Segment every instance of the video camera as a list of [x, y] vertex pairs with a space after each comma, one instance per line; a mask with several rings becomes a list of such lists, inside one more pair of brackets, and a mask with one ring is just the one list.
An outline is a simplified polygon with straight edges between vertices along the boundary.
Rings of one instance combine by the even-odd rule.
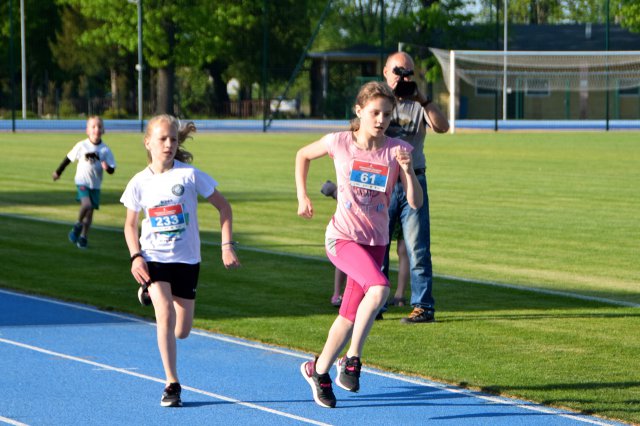
[[392, 69], [394, 74], [400, 77], [394, 90], [395, 95], [400, 98], [405, 98], [413, 95], [417, 92], [417, 87], [416, 82], [403, 80], [407, 77], [414, 75], [414, 70], [408, 70], [403, 67], [397, 67], [397, 66]]

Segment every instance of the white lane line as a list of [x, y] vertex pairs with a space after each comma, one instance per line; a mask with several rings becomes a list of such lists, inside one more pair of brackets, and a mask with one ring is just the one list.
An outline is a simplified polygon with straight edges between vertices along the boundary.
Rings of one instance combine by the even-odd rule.
[[[532, 411], [559, 416], [586, 423], [603, 426], [610, 426], [617, 423], [608, 423], [596, 418], [577, 415], [549, 407], [510, 399], [505, 397], [496, 397], [488, 395], [483, 395], [473, 391], [441, 383], [430, 381], [426, 379], [419, 379], [395, 374], [374, 369], [363, 367], [363, 371], [375, 375], [391, 379], [426, 387], [430, 387], [445, 391], [483, 400], [496, 404], [513, 406]], [[200, 336], [247, 347], [280, 354], [302, 359], [310, 359], [310, 355], [307, 355], [281, 348], [270, 346], [257, 342], [245, 341], [235, 338], [216, 334], [204, 331], [194, 331], [192, 333]]]
[[[368, 373], [391, 379], [422, 386], [435, 388], [452, 393], [460, 394], [498, 404], [515, 406], [527, 410], [564, 417], [578, 421], [603, 426], [607, 426], [618, 423], [607, 423], [596, 418], [570, 414], [556, 409], [535, 404], [524, 404], [520, 401], [514, 400], [504, 397], [497, 397], [480, 394], [474, 391], [428, 380], [408, 377], [365, 367], [362, 369]], [[193, 330], [191, 334], [223, 342], [301, 359], [309, 359], [311, 355], [261, 343], [223, 335], [200, 330]], [[92, 307], [57, 301], [52, 299], [18, 293], [0, 289], [0, 293], [4, 293], [19, 297], [23, 297], [68, 307], [125, 319], [156, 327], [155, 323], [134, 317], [99, 310]]]
[[[128, 369], [116, 367], [92, 361], [30, 345], [2, 338], [0, 338], [0, 342], [52, 356], [90, 365], [105, 370], [113, 371], [146, 380], [164, 384], [165, 380], [160, 378], [154, 377], [131, 371]], [[329, 424], [314, 420], [251, 403], [245, 402], [232, 398], [200, 389], [188, 386], [182, 386], [182, 389], [208, 396], [212, 398], [254, 409], [306, 423], [316, 425], [325, 426]]]
[[0, 422], [15, 426], [29, 426], [29, 425], [19, 422], [15, 420], [0, 416]]
[[[638, 308], [640, 304], [632, 302], [586, 295], [537, 287], [530, 287], [522, 285], [479, 280], [446, 275], [434, 274], [434, 278], [439, 278], [473, 284], [512, 289], [542, 294], [564, 297], [613, 305]], [[240, 249], [254, 252], [308, 260], [320, 261], [329, 263], [328, 259], [314, 256], [290, 253], [271, 250], [242, 245]], [[4, 213], [0, 213], [0, 217], [5, 217], [47, 223], [66, 225], [73, 225], [68, 222], [27, 216], [16, 214]], [[93, 228], [110, 232], [122, 232], [121, 228], [115, 228], [106, 226], [92, 225]], [[218, 246], [220, 245], [203, 240], [202, 244], [209, 246]]]

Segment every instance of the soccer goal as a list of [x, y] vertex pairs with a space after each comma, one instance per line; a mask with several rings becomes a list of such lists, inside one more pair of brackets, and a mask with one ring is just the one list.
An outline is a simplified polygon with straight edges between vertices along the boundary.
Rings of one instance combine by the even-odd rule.
[[640, 51], [494, 51], [446, 50], [431, 48], [441, 66], [446, 86], [450, 94], [449, 115], [451, 132], [455, 131], [455, 119], [469, 119], [500, 120], [503, 125], [509, 120], [538, 120], [543, 122], [577, 120], [588, 122], [605, 120], [608, 129], [609, 119], [640, 120]]

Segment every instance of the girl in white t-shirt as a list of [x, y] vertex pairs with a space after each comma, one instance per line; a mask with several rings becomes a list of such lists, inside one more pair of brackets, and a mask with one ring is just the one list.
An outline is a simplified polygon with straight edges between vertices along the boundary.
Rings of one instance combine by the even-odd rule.
[[[197, 214], [198, 195], [207, 199], [220, 213], [222, 260], [226, 268], [240, 267], [240, 263], [235, 253], [232, 235], [232, 210], [230, 204], [216, 188], [217, 182], [205, 173], [188, 164], [193, 156], [183, 148], [182, 144], [196, 128], [191, 121], [181, 128], [177, 119], [169, 115], [159, 115], [149, 121], [143, 142], [148, 154], [148, 166], [131, 179], [122, 196], [121, 201], [127, 209], [124, 232], [130, 254], [132, 275], [141, 286], [139, 293], [141, 304], [153, 303], [157, 325], [158, 345], [166, 376], [166, 384], [161, 401], [162, 406], [181, 406], [181, 388], [177, 373], [176, 338], [183, 339], [189, 335], [192, 327], [200, 262], [200, 241]], [[140, 212], [144, 212], [140, 235], [138, 231]]]
[[366, 339], [376, 316], [389, 295], [389, 284], [381, 269], [389, 237], [388, 205], [395, 182], [400, 179], [406, 192], [408, 202], [412, 208], [419, 208], [423, 202], [422, 193], [411, 163], [411, 146], [403, 141], [384, 136], [396, 103], [394, 93], [385, 83], [371, 82], [363, 85], [356, 99], [355, 112], [357, 116], [350, 131], [330, 134], [300, 149], [297, 154], [295, 174], [298, 200], [298, 216], [311, 219], [313, 215], [313, 207], [306, 190], [307, 176], [311, 160], [328, 155], [334, 159], [337, 181], [337, 209], [326, 229], [325, 249], [330, 261], [348, 277], [339, 314], [332, 326], [322, 352], [315, 360], [301, 364], [301, 373], [310, 385], [315, 402], [326, 408], [335, 407], [336, 401], [329, 372], [330, 368], [350, 339], [351, 343], [345, 355], [337, 361], [338, 374], [335, 381], [340, 387], [353, 392], [358, 392], [361, 366], [360, 356]]

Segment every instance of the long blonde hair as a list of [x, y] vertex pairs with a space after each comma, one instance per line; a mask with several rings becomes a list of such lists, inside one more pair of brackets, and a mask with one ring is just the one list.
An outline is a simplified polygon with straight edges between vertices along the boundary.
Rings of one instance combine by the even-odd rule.
[[[373, 99], [378, 98], [384, 98], [390, 101], [395, 109], [397, 102], [396, 98], [390, 87], [384, 82], [372, 81], [364, 84], [360, 89], [355, 101], [354, 110], [356, 105], [364, 108], [367, 103]], [[350, 131], [357, 131], [360, 126], [360, 119], [356, 117], [350, 121]]]
[[[186, 163], [191, 163], [193, 160], [193, 156], [190, 152], [186, 151], [182, 145], [188, 138], [191, 138], [190, 134], [196, 132], [196, 128], [194, 123], [190, 121], [183, 124], [180, 120], [169, 114], [161, 114], [153, 117], [148, 123], [145, 132], [144, 140], [147, 140], [151, 135], [152, 129], [157, 123], [164, 122], [169, 124], [169, 126], [175, 129], [178, 136], [178, 147], [174, 158], [179, 161]], [[151, 163], [151, 155], [149, 151], [147, 151], [148, 162]]]

